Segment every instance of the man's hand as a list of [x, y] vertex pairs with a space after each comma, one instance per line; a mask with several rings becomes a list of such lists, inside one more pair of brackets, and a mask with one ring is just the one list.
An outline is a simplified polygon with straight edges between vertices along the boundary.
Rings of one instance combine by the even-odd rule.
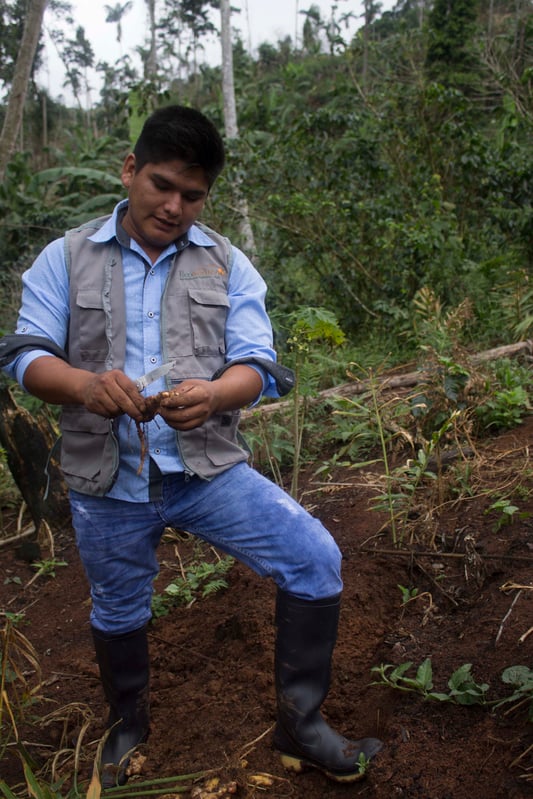
[[24, 375], [24, 385], [29, 392], [46, 402], [54, 404], [78, 404], [84, 406], [90, 411], [107, 418], [113, 418], [122, 414], [126, 414], [136, 421], [142, 422], [146, 408], [144, 397], [140, 394], [134, 381], [129, 378], [120, 370], [112, 370], [97, 374], [85, 370], [72, 367], [60, 359], [53, 356], [42, 356], [33, 361], [28, 367]]
[[217, 410], [220, 398], [216, 381], [194, 380], [184, 381], [166, 397], [161, 400], [158, 413], [169, 426], [177, 430], [190, 430], [202, 425]]
[[254, 401], [260, 395], [262, 388], [262, 379], [256, 370], [246, 365], [235, 365], [227, 370], [220, 378], [210, 381], [195, 379], [186, 379], [166, 397], [161, 400], [158, 412], [168, 425], [177, 430], [191, 430], [205, 423], [213, 414], [238, 409]]
[[107, 418], [112, 418], [125, 414], [138, 422], [142, 421], [146, 408], [145, 399], [139, 392], [135, 383], [121, 371], [116, 369], [97, 374], [92, 374], [86, 385], [83, 395], [83, 403], [88, 410]]

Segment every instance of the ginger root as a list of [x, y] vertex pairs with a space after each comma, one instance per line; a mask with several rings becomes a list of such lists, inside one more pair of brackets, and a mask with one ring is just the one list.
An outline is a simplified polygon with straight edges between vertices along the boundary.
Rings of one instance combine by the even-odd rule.
[[135, 422], [137, 433], [140, 443], [141, 453], [139, 466], [137, 470], [137, 475], [140, 475], [143, 469], [147, 453], [147, 448], [145, 431], [144, 427], [146, 423], [154, 419], [160, 409], [161, 401], [170, 397], [179, 395], [180, 391], [178, 388], [171, 391], [165, 390], [153, 395], [147, 396], [145, 400], [146, 409], [143, 418], [141, 422]]

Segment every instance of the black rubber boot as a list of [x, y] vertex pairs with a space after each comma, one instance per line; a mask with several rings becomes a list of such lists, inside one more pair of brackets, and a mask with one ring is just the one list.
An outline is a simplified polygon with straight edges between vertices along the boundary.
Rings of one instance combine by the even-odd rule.
[[103, 748], [102, 757], [101, 782], [103, 789], [126, 784], [128, 778], [126, 772], [130, 755], [138, 745], [146, 741], [149, 733], [149, 661], [147, 637], [147, 630], [146, 626], [138, 630], [119, 636], [110, 636], [92, 627], [94, 644], [104, 692], [110, 709], [107, 725], [111, 729]]
[[278, 715], [274, 736], [274, 747], [280, 751], [283, 765], [290, 770], [299, 772], [308, 767], [317, 768], [336, 782], [353, 782], [364, 777], [366, 762], [382, 749], [382, 742], [374, 737], [351, 741], [334, 731], [321, 716], [320, 708], [329, 691], [331, 671], [331, 659], [336, 641], [340, 606], [340, 596], [316, 601], [304, 601], [278, 590], [276, 613], [277, 634], [275, 657], [275, 673]]

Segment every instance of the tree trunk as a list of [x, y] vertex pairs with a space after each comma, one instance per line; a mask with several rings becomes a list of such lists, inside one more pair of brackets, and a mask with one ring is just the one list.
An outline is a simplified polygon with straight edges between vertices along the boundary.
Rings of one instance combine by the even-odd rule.
[[48, 167], [48, 157], [47, 153], [48, 147], [48, 97], [46, 91], [41, 91], [41, 104], [42, 136], [42, 147], [44, 160], [42, 164], [42, 168]]
[[[231, 13], [230, 0], [221, 0], [220, 6], [221, 12], [222, 76], [222, 82], [225, 128], [227, 140], [238, 139], [239, 135], [237, 117], [234, 85], [233, 62], [231, 32]], [[247, 202], [239, 182], [234, 187], [234, 193], [236, 206], [240, 214], [240, 230], [243, 241], [243, 247], [252, 260], [256, 260], [257, 252], [253, 230], [250, 222]]]
[[17, 404], [9, 388], [3, 387], [0, 390], [0, 443], [6, 454], [7, 463], [16, 484], [26, 504], [35, 526], [37, 536], [42, 522], [46, 521], [53, 530], [63, 529], [70, 524], [70, 511], [66, 486], [63, 481], [58, 462], [49, 454], [57, 437], [51, 425], [43, 414], [35, 418], [27, 411]]
[[229, 0], [221, 0], [221, 35], [222, 57], [222, 82], [223, 98], [225, 129], [228, 139], [237, 138], [239, 134], [238, 129], [234, 84], [231, 32], [231, 10]]
[[149, 80], [154, 79], [157, 73], [158, 66], [157, 61], [156, 25], [155, 0], [146, 0], [148, 8], [150, 37], [150, 46], [145, 65], [145, 78]]
[[41, 32], [43, 18], [48, 0], [31, 0], [26, 18], [21, 42], [15, 66], [14, 76], [8, 101], [4, 123], [0, 137], [0, 180], [3, 180], [6, 168], [15, 147], [19, 131], [22, 123], [24, 106], [34, 58]]

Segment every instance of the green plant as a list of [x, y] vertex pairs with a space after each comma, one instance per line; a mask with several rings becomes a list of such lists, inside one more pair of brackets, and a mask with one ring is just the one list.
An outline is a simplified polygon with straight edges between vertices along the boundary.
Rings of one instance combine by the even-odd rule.
[[38, 577], [45, 576], [55, 578], [56, 574], [56, 569], [59, 567], [65, 567], [69, 565], [66, 561], [58, 560], [53, 558], [36, 561], [31, 564], [36, 571], [36, 573], [32, 579], [32, 581]]
[[[4, 616], [9, 623], [14, 627], [16, 627], [24, 621], [25, 617], [25, 611], [16, 612], [2, 611], [0, 614]], [[14, 578], [13, 581], [20, 585], [18, 578]]]
[[474, 489], [472, 483], [474, 470], [472, 466], [468, 461], [463, 461], [453, 466], [451, 470], [451, 482], [450, 489], [452, 494], [459, 497], [470, 497], [474, 496]]
[[486, 396], [475, 409], [477, 423], [482, 431], [494, 431], [511, 429], [519, 425], [523, 418], [531, 409], [529, 398], [529, 390], [532, 382], [530, 370], [522, 365], [507, 358], [498, 360], [488, 367], [491, 379], [487, 384], [485, 392]]
[[494, 532], [498, 532], [505, 525], [510, 524], [516, 514], [521, 519], [526, 519], [530, 514], [526, 511], [520, 514], [520, 508], [512, 504], [510, 499], [498, 499], [489, 506], [485, 512], [486, 513], [490, 513], [493, 511], [498, 511], [500, 515], [499, 516], [494, 524]]
[[379, 402], [379, 387], [373, 370], [368, 370], [368, 376], [370, 387], [369, 395], [374, 416], [377, 432], [377, 437], [381, 450], [382, 462], [384, 466], [385, 473], [386, 493], [384, 498], [385, 502], [385, 509], [388, 511], [391, 528], [392, 539], [395, 546], [398, 542], [398, 537], [396, 521], [395, 501], [395, 497], [392, 490], [392, 471], [389, 460], [388, 453], [388, 448], [389, 438], [383, 420], [382, 408]]
[[248, 447], [253, 451], [254, 461], [260, 469], [269, 472], [278, 486], [283, 487], [284, 483], [282, 469], [294, 461], [294, 447], [287, 428], [286, 424], [279, 420], [276, 414], [266, 419], [260, 410], [252, 411], [251, 417], [247, 422], [245, 432], [245, 439]]
[[[356, 465], [360, 468], [363, 464], [356, 462], [380, 443], [380, 437], [370, 392], [365, 392], [359, 399], [340, 397], [333, 397], [328, 400], [328, 405], [332, 408], [335, 424], [332, 430], [326, 433], [326, 439], [339, 447], [335, 455], [335, 461], [345, 458], [349, 459], [345, 465]], [[319, 471], [324, 471], [327, 466], [325, 462]]]
[[457, 412], [454, 412], [451, 417], [445, 420], [439, 429], [433, 432], [430, 440], [425, 447], [418, 450], [415, 458], [394, 470], [386, 468], [386, 493], [374, 497], [372, 507], [376, 510], [384, 510], [388, 511], [392, 534], [393, 544], [397, 545], [403, 541], [408, 518], [414, 502], [417, 490], [429, 480], [438, 483], [440, 475], [434, 471], [434, 463], [438, 464], [440, 453], [441, 443], [455, 423]]
[[9, 576], [4, 579], [4, 585], [13, 584], [17, 585], [21, 585], [22, 581], [20, 577], [16, 576], [10, 577]]
[[409, 601], [417, 597], [419, 593], [419, 588], [408, 588], [401, 585], [397, 585], [400, 591], [402, 596], [402, 605], [406, 605]]
[[511, 429], [518, 426], [527, 412], [531, 410], [528, 393], [524, 387], [517, 386], [512, 388], [502, 389], [496, 392], [492, 398], [488, 399], [476, 409], [478, 420], [482, 428], [486, 430], [492, 429], [496, 430]]
[[361, 776], [365, 775], [369, 769], [370, 759], [366, 758], [364, 753], [362, 751], [358, 758], [359, 772]]
[[288, 315], [288, 332], [287, 344], [292, 357], [292, 365], [295, 375], [295, 383], [289, 399], [292, 404], [292, 426], [291, 435], [294, 452], [290, 493], [296, 499], [298, 495], [298, 482], [301, 465], [302, 442], [307, 416], [308, 399], [317, 389], [317, 379], [321, 372], [316, 370], [316, 351], [311, 344], [318, 342], [324, 342], [337, 347], [345, 341], [345, 335], [339, 326], [335, 315], [324, 308], [302, 307]]
[[376, 673], [380, 679], [370, 684], [375, 685], [384, 685], [401, 691], [414, 692], [420, 694], [424, 700], [432, 700], [442, 702], [450, 702], [462, 705], [486, 704], [485, 695], [489, 688], [487, 684], [479, 684], [474, 681], [471, 674], [472, 664], [464, 664], [455, 671], [448, 680], [449, 692], [434, 692], [433, 687], [433, 671], [431, 659], [427, 657], [418, 667], [414, 677], [407, 676], [407, 672], [412, 668], [413, 662], [406, 662], [397, 666], [386, 664], [372, 668], [372, 672]]
[[419, 349], [425, 355], [421, 367], [425, 375], [421, 382], [421, 387], [413, 399], [413, 413], [425, 435], [429, 436], [454, 410], [468, 411], [463, 417], [463, 432], [468, 432], [468, 427], [476, 427], [475, 432], [486, 434], [487, 430], [499, 430], [516, 427], [530, 408], [528, 390], [531, 383], [531, 371], [513, 359], [503, 358], [482, 365], [477, 363], [460, 344], [460, 336], [471, 315], [469, 303], [465, 300], [454, 309], [444, 312], [439, 300], [428, 287], [418, 292], [413, 301], [415, 312], [414, 323]]
[[160, 594], [154, 593], [152, 600], [152, 611], [155, 618], [167, 615], [173, 607], [184, 606], [189, 606], [199, 598], [205, 598], [227, 587], [227, 581], [225, 577], [234, 564], [234, 559], [229, 556], [219, 558], [214, 562], [207, 562], [201, 558], [191, 563], [176, 577], [168, 584]]
[[513, 687], [514, 689], [511, 695], [497, 702], [493, 707], [498, 708], [506, 704], [521, 705], [525, 703], [528, 707], [528, 720], [533, 723], [533, 670], [526, 666], [522, 665], [517, 665], [506, 668], [502, 674], [502, 680], [505, 684]]

